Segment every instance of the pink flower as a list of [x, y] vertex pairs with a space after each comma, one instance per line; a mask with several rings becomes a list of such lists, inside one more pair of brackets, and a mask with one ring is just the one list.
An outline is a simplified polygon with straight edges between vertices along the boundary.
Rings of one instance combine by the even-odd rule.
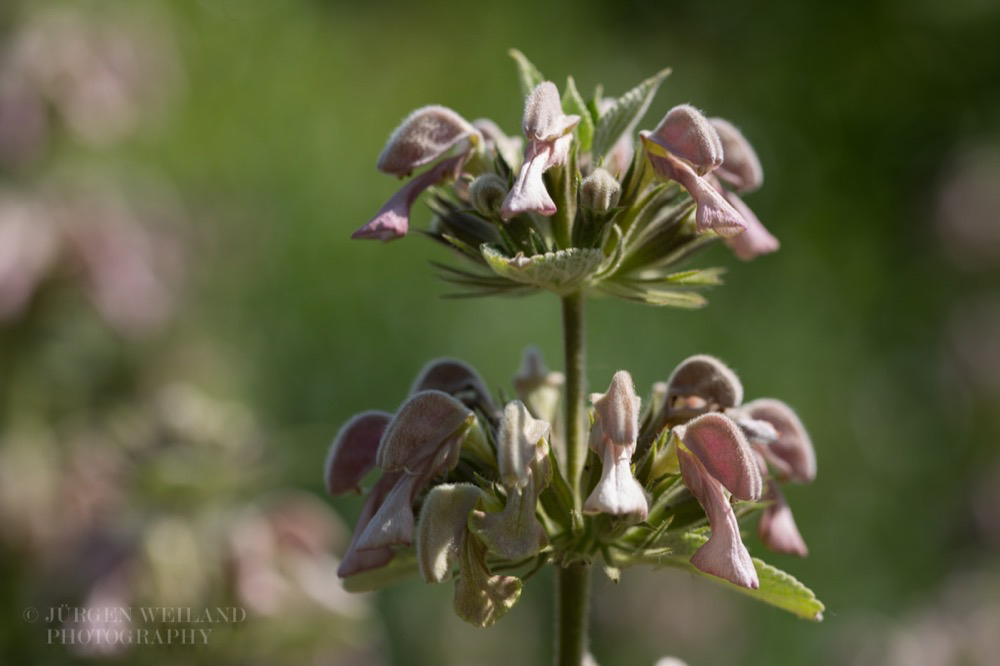
[[696, 109], [689, 105], [681, 105], [673, 108], [652, 132], [647, 131], [639, 132], [651, 165], [659, 178], [678, 181], [686, 189], [697, 204], [696, 221], [699, 231], [712, 230], [724, 237], [736, 236], [745, 230], [747, 225], [739, 213], [703, 176], [717, 168], [723, 163], [723, 147], [718, 134], [709, 121]]
[[548, 216], [556, 213], [556, 207], [547, 191], [542, 176], [548, 169], [566, 162], [572, 140], [572, 131], [580, 121], [580, 116], [563, 114], [558, 90], [552, 82], [546, 81], [538, 85], [526, 100], [522, 129], [528, 141], [523, 162], [517, 177], [501, 208], [501, 219], [508, 220], [521, 213], [534, 212]]
[[352, 234], [352, 238], [388, 241], [404, 236], [408, 231], [410, 211], [417, 197], [426, 189], [451, 178], [456, 178], [473, 150], [482, 140], [479, 131], [455, 112], [443, 106], [426, 106], [412, 112], [391, 135], [377, 162], [377, 169], [401, 177], [409, 176], [415, 168], [425, 165], [445, 155], [461, 144], [465, 144], [458, 155], [445, 159], [412, 180], [391, 198], [371, 220]]
[[741, 539], [737, 520], [729, 501], [727, 490], [736, 498], [744, 500], [760, 500], [762, 489], [762, 478], [752, 451], [739, 427], [730, 418], [718, 413], [707, 413], [673, 429], [683, 446], [678, 446], [678, 455], [683, 481], [705, 509], [711, 529], [711, 537], [691, 558], [692, 565], [706, 573], [720, 577], [740, 586], [756, 589], [759, 583], [754, 565]]
[[592, 395], [595, 410], [590, 442], [591, 449], [600, 456], [602, 463], [602, 476], [583, 506], [584, 513], [605, 513], [613, 515], [632, 515], [643, 521], [648, 513], [648, 503], [642, 487], [632, 475], [631, 459], [635, 451], [638, 436], [640, 400], [636, 393], [629, 372], [619, 371], [614, 375], [607, 393]]
[[[746, 223], [746, 231], [725, 241], [739, 259], [748, 260], [760, 255], [776, 251], [780, 247], [780, 243], [763, 225], [751, 210], [736, 193], [750, 192], [759, 188], [763, 182], [763, 171], [755, 151], [740, 131], [727, 120], [720, 118], [711, 118], [710, 122], [717, 132], [723, 148], [724, 158], [722, 165], [714, 172], [713, 184], [726, 200], [739, 213]], [[732, 191], [723, 188], [722, 183], [729, 185]]]

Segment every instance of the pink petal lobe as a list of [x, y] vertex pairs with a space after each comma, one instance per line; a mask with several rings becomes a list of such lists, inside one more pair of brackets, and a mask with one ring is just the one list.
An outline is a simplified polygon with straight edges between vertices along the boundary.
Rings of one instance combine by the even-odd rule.
[[501, 207], [501, 219], [508, 220], [524, 212], [534, 212], [546, 216], [554, 214], [557, 209], [545, 186], [542, 175], [549, 165], [554, 147], [547, 144], [538, 144], [532, 143], [526, 151], [524, 162], [512, 187]]
[[405, 236], [408, 230], [411, 209], [418, 196], [428, 188], [454, 176], [466, 159], [464, 154], [443, 161], [424, 173], [415, 177], [390, 198], [370, 221], [352, 233], [352, 239], [373, 239], [385, 242]]
[[791, 510], [783, 494], [775, 483], [769, 483], [765, 498], [773, 502], [765, 508], [758, 524], [758, 534], [761, 540], [770, 550], [780, 553], [804, 557], [808, 555], [808, 549], [797, 527]]
[[[647, 155], [656, 174], [662, 179], [674, 180], [678, 182], [686, 189], [697, 204], [696, 219], [697, 229], [702, 232], [711, 230], [726, 238], [738, 235], [746, 229], [747, 224], [733, 206], [724, 199], [707, 180], [698, 175], [691, 166], [669, 153], [659, 154], [647, 150]], [[648, 147], [647, 137], [642, 136]]]
[[384, 501], [387, 494], [397, 483], [401, 475], [397, 473], [383, 475], [370, 491], [357, 522], [349, 545], [337, 570], [337, 575], [343, 578], [370, 570], [382, 567], [393, 559], [393, 550], [388, 546], [375, 549], [359, 550], [358, 546], [359, 538], [366, 529]]
[[765, 254], [773, 253], [780, 248], [780, 242], [768, 231], [749, 207], [734, 193], [726, 192], [723, 196], [740, 215], [746, 224], [746, 230], [735, 236], [725, 239], [726, 244], [737, 258], [746, 261]]

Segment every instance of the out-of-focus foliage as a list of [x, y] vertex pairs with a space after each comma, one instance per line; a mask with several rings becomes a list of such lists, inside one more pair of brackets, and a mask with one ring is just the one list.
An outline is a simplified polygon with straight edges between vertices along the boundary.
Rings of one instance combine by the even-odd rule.
[[[349, 415], [368, 407], [395, 410], [424, 359], [447, 354], [475, 364], [493, 388], [507, 387], [522, 347], [534, 341], [551, 360], [559, 357], [556, 301], [548, 295], [505, 301], [445, 302], [426, 260], [442, 258], [440, 248], [414, 239], [381, 247], [347, 240], [396, 187], [373, 169], [379, 148], [407, 110], [434, 102], [495, 119], [513, 134], [521, 117], [510, 47], [522, 48], [551, 77], [573, 73], [582, 92], [603, 81], [611, 95], [667, 66], [674, 68], [648, 117], [687, 100], [737, 123], [760, 153], [768, 185], [747, 201], [783, 245], [778, 253], [742, 266], [720, 249], [711, 261], [731, 268], [707, 310], [667, 313], [611, 301], [594, 303], [588, 311], [592, 386], [624, 367], [645, 387], [692, 353], [712, 353], [729, 363], [761, 394], [786, 396], [810, 428], [820, 465], [814, 487], [787, 492], [812, 556], [788, 564], [827, 604], [826, 621], [817, 627], [690, 582], [675, 572], [638, 572], [595, 592], [594, 651], [600, 664], [649, 663], [669, 652], [693, 663], [962, 663], [951, 645], [986, 640], [967, 620], [996, 614], [979, 581], [995, 581], [998, 568], [996, 475], [1000, 429], [1000, 299], [996, 163], [1000, 154], [999, 9], [982, 0], [813, 3], [496, 3], [458, 8], [454, 3], [353, 3], [312, 0], [178, 0], [156, 3], [23, 1], [0, 4], [0, 52], [8, 55], [26, 29], [55, 6], [94, 21], [120, 12], [138, 25], [141, 56], [127, 55], [125, 68], [82, 67], [105, 83], [81, 89], [67, 70], [32, 100], [17, 77], [0, 75], [0, 209], [58, 208], [46, 221], [87, 222], [82, 210], [115, 210], [99, 218], [144, 229], [148, 240], [120, 241], [170, 297], [150, 326], [121, 327], [104, 304], [134, 298], [143, 310], [156, 300], [148, 296], [102, 296], [99, 273], [120, 270], [112, 259], [88, 260], [83, 245], [101, 254], [103, 227], [77, 233], [62, 223], [38, 242], [31, 297], [14, 308], [6, 268], [24, 262], [0, 230], [0, 425], [2, 528], [2, 662], [76, 657], [52, 646], [21, 616], [25, 606], [83, 602], [99, 579], [83, 567], [73, 544], [95, 520], [137, 553], [144, 538], [222, 550], [247, 522], [266, 535], [268, 492], [289, 485], [316, 492], [328, 440]], [[450, 617], [450, 589], [413, 583], [378, 598], [360, 634], [348, 611], [330, 612], [320, 600], [285, 632], [250, 631], [274, 662], [306, 661], [282, 652], [298, 631], [316, 632], [336, 655], [383, 654], [389, 663], [543, 663], [551, 645], [547, 586], [535, 583], [500, 627], [479, 632]], [[177, 433], [162, 407], [179, 396], [197, 396], [214, 428], [248, 428], [254, 436], [231, 445]], [[221, 560], [196, 555], [209, 598], [225, 586]], [[912, 647], [929, 626], [964, 626], [925, 650]], [[32, 77], [57, 66], [31, 54]], [[350, 523], [361, 504], [337, 504]], [[198, 586], [177, 582], [169, 590], [193, 595]], [[322, 552], [340, 554], [333, 536]], [[70, 71], [89, 62], [69, 56]]]

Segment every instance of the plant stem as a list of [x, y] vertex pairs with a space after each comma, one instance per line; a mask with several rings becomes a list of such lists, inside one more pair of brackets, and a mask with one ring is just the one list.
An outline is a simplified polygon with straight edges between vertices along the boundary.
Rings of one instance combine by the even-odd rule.
[[562, 298], [563, 331], [564, 339], [564, 364], [566, 379], [565, 405], [566, 445], [566, 473], [567, 482], [574, 497], [575, 509], [580, 511], [581, 505], [580, 478], [586, 453], [586, 444], [584, 436], [585, 351], [583, 311], [583, 293], [576, 292]]
[[577, 562], [558, 570], [556, 586], [557, 641], [555, 659], [556, 666], [581, 666], [588, 649], [588, 634], [590, 567], [583, 563]]
[[[587, 452], [584, 434], [585, 352], [583, 305], [583, 294], [579, 291], [563, 297], [562, 302], [566, 387], [565, 400], [566, 450], [566, 478], [574, 499], [574, 511], [579, 515], [582, 506], [581, 477], [584, 460]], [[559, 569], [556, 585], [556, 666], [581, 666], [588, 643], [588, 605], [590, 578], [588, 565], [578, 562]]]

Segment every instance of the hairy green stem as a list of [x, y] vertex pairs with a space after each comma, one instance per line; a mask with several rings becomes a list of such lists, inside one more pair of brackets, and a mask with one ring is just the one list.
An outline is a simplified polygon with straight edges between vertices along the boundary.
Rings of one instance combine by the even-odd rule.
[[[562, 304], [566, 385], [565, 400], [566, 450], [566, 478], [573, 497], [575, 511], [579, 515], [582, 505], [581, 476], [587, 449], [585, 434], [585, 411], [584, 407], [585, 387], [585, 356], [583, 295], [581, 291], [563, 297]], [[590, 580], [589, 565], [577, 562], [559, 569], [556, 585], [556, 666], [581, 666], [587, 650], [589, 625], [588, 605]]]
[[588, 647], [588, 634], [590, 567], [583, 563], [577, 562], [559, 569], [556, 585], [556, 608], [557, 618], [556, 637], [557, 641], [555, 659], [556, 666], [581, 666], [586, 655]]
[[583, 310], [583, 293], [578, 291], [562, 298], [562, 309], [564, 344], [564, 364], [566, 379], [564, 400], [565, 404], [566, 445], [566, 479], [574, 498], [574, 509], [579, 511], [582, 505], [580, 483], [581, 474], [587, 451], [586, 440], [584, 436], [585, 362], [585, 350]]

